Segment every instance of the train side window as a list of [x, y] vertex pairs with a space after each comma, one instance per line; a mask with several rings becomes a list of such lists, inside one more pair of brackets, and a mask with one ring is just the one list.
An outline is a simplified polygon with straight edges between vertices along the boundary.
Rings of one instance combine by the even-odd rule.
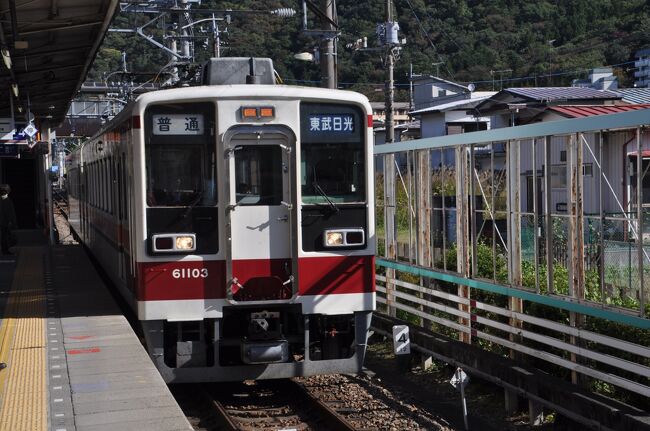
[[89, 201], [91, 206], [95, 206], [95, 164], [93, 161], [89, 166], [89, 189], [90, 199]]
[[112, 168], [111, 161], [110, 157], [106, 157], [106, 190], [107, 194], [106, 207], [107, 212], [110, 214], [112, 213]]
[[92, 165], [92, 170], [93, 192], [93, 205], [97, 208], [99, 201], [98, 179], [98, 164], [95, 160]]
[[96, 161], [92, 163], [92, 175], [93, 197], [93, 206], [98, 207], [99, 201], [98, 177], [98, 162]]
[[107, 208], [106, 201], [107, 203], [106, 194], [106, 160], [102, 158], [101, 163], [101, 183], [100, 187], [101, 193], [101, 207], [105, 212]]
[[94, 204], [98, 209], [100, 207], [101, 197], [99, 185], [99, 161], [95, 161], [93, 164], [93, 185], [95, 201]]
[[99, 205], [98, 205], [101, 210], [105, 210], [105, 164], [103, 159], [98, 160], [98, 179], [99, 201]]
[[95, 161], [93, 165], [93, 177], [94, 181], [95, 201], [95, 205], [98, 209], [100, 207], [101, 197], [100, 189], [99, 172], [100, 172], [99, 167], [99, 161]]
[[109, 203], [110, 199], [109, 192], [109, 180], [110, 176], [108, 160], [106, 157], [103, 161], [103, 181], [104, 203], [104, 209], [107, 213], [109, 210]]
[[100, 187], [101, 205], [101, 209], [105, 211], [106, 209], [106, 166], [105, 159], [100, 160]]
[[127, 188], [126, 181], [126, 169], [127, 169], [125, 153], [121, 153], [121, 187], [122, 185], [121, 194], [121, 210], [122, 212], [121, 217], [124, 221], [127, 217], [127, 207], [126, 192]]
[[114, 190], [115, 172], [115, 166], [113, 158], [110, 155], [108, 159], [109, 161], [109, 212], [112, 216], [114, 214], [115, 188]]

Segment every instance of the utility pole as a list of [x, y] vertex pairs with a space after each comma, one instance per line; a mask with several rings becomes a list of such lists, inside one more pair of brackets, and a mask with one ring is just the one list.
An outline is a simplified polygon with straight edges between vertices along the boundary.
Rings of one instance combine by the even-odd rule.
[[389, 144], [394, 142], [394, 115], [393, 111], [394, 89], [394, 79], [393, 75], [394, 71], [395, 51], [394, 53], [395, 46], [391, 42], [389, 35], [393, 29], [392, 0], [386, 0], [385, 11], [386, 18], [384, 42], [386, 49], [386, 72], [385, 95], [385, 143]]
[[[327, 88], [337, 88], [337, 42], [339, 34], [337, 13], [335, 0], [321, 0], [318, 7], [314, 2], [307, 0], [302, 0], [302, 33], [309, 36], [319, 38], [320, 42], [318, 48], [320, 67], [321, 65], [321, 86]], [[307, 13], [309, 9], [317, 18], [322, 28], [318, 29], [308, 29]]]
[[434, 76], [438, 77], [440, 76], [439, 73], [439, 69], [440, 65], [444, 64], [444, 62], [435, 62], [431, 64], [436, 68], [436, 75]]
[[[395, 58], [400, 48], [397, 34], [399, 27], [397, 23], [393, 22], [392, 1], [386, 0], [385, 8], [386, 22], [377, 26], [377, 33], [380, 44], [385, 56], [386, 79], [385, 86], [385, 144], [389, 145], [394, 142], [394, 121], [393, 110], [394, 88], [394, 66]], [[397, 226], [395, 222], [395, 215], [397, 203], [396, 194], [396, 170], [394, 154], [386, 154], [384, 158], [384, 182], [385, 204], [384, 210], [385, 230], [385, 251], [387, 259], [397, 260]], [[394, 292], [396, 288], [394, 281], [396, 275], [394, 270], [386, 269], [386, 295], [389, 316], [396, 316], [396, 309], [393, 305], [396, 299]]]
[[[321, 85], [326, 88], [337, 88], [337, 54], [335, 50], [335, 42], [336, 36], [331, 37], [322, 37], [320, 49], [321, 57]], [[326, 19], [323, 22], [325, 30], [335, 32], [337, 22], [336, 5], [335, 0], [322, 0], [322, 10], [324, 11]]]
[[413, 110], [414, 109], [413, 88], [413, 67], [412, 63], [410, 63], [409, 68], [409, 110]]
[[[170, 53], [169, 57], [172, 64], [171, 84], [175, 84], [180, 80], [178, 64], [183, 63], [179, 61], [179, 56], [185, 60], [190, 58], [190, 43], [188, 31], [185, 25], [187, 21], [185, 17], [186, 12], [189, 8], [188, 0], [181, 0], [180, 4], [182, 8], [173, 14], [175, 19], [176, 28], [175, 32], [177, 37], [170, 38], [170, 44], [169, 49]], [[179, 53], [178, 47], [179, 41], [180, 38], [180, 44], [181, 48]]]
[[490, 70], [490, 74], [492, 75], [492, 86], [493, 92], [495, 89], [495, 79], [494, 77], [496, 73], [499, 73], [500, 78], [499, 80], [500, 86], [500, 90], [504, 89], [503, 88], [503, 74], [506, 73], [511, 73], [513, 69], [503, 69], [501, 70]]

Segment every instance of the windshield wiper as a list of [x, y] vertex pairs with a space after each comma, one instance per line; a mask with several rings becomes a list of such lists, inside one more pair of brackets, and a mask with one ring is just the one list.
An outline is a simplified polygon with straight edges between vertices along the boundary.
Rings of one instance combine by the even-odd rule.
[[313, 181], [312, 186], [316, 192], [322, 196], [327, 202], [332, 210], [332, 211], [337, 213], [340, 211], [338, 207], [330, 198], [324, 191], [318, 183], [317, 181]]
[[172, 219], [168, 225], [169, 226], [173, 225], [175, 223], [180, 220], [185, 218], [190, 214], [192, 210], [201, 200], [203, 196], [204, 191], [199, 191], [196, 197], [192, 200], [184, 211], [180, 212], [177, 216]]
[[183, 218], [187, 217], [187, 216], [196, 205], [200, 202], [203, 197], [203, 192], [202, 190], [198, 192], [196, 197], [191, 201], [183, 215]]

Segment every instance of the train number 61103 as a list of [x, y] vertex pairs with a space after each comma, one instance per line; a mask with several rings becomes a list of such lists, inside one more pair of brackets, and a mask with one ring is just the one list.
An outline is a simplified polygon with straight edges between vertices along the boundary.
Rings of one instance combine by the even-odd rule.
[[172, 270], [172, 274], [173, 278], [177, 279], [206, 278], [208, 277], [208, 268], [177, 268]]

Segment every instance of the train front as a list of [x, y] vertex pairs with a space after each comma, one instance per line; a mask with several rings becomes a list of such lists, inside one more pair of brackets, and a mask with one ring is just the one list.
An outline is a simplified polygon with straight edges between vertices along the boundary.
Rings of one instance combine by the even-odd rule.
[[372, 124], [370, 107], [365, 97], [346, 91], [255, 85], [237, 85], [168, 90], [143, 96], [138, 103], [141, 120], [141, 143], [134, 145], [136, 232], [142, 246], [137, 252], [136, 280], [138, 315], [143, 324], [148, 350], [167, 382], [187, 382], [277, 378], [338, 372], [354, 373], [361, 370], [375, 297], [374, 274], [374, 190], [372, 170]]

